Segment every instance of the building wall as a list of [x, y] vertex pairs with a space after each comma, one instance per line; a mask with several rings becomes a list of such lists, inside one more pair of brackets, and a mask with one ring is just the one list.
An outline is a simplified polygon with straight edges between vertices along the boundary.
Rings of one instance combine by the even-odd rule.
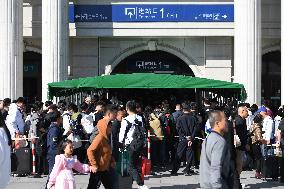
[[[281, 11], [280, 0], [262, 0], [262, 34], [263, 38], [280, 38], [280, 25]], [[40, 0], [24, 0], [23, 20], [24, 30], [23, 32], [25, 37], [41, 37], [41, 22], [42, 18], [41, 11], [42, 9]], [[145, 2], [162, 2], [166, 3], [175, 2], [173, 3], [197, 2], [201, 3], [208, 2], [233, 2], [233, 0], [192, 0], [188, 1], [182, 0], [177, 1], [167, 0], [160, 1], [146, 0], [142, 1]], [[107, 4], [120, 2], [122, 1], [106, 0], [74, 0], [69, 3], [84, 4]], [[70, 24], [71, 29], [70, 34], [74, 36], [84, 35], [88, 35], [92, 33], [77, 32], [73, 31], [77, 28], [83, 27], [87, 24]], [[218, 27], [215, 22], [215, 26], [210, 23], [200, 24], [180, 23], [184, 25], [188, 25], [188, 27], [195, 26], [196, 28], [200, 27], [207, 28]], [[128, 25], [123, 25], [119, 26], [115, 24], [107, 24], [108, 27], [124, 27]], [[230, 24], [225, 25], [221, 25], [229, 29], [234, 27]], [[129, 2], [133, 2], [133, 0], [124, 0], [125, 3]], [[144, 27], [151, 27], [152, 25], [147, 26], [144, 22]], [[101, 34], [97, 31], [92, 34]], [[88, 25], [92, 27], [92, 24], [88, 24]], [[132, 27], [136, 27], [134, 23]], [[156, 25], [160, 26], [157, 22]], [[163, 25], [167, 25], [165, 22]], [[111, 36], [111, 33], [107, 34]], [[102, 26], [107, 26], [98, 24]], [[179, 24], [175, 26], [179, 26]]]
[[[186, 38], [161, 38], [157, 39], [145, 38], [138, 39], [138, 38], [87, 38], [70, 38], [70, 62], [71, 70], [70, 74], [71, 78], [94, 76], [98, 74], [98, 69], [100, 75], [105, 73], [110, 66], [112, 70], [123, 59], [132, 54], [145, 50], [149, 50], [149, 41], [155, 41], [157, 45], [157, 50], [169, 52], [183, 59], [193, 70], [196, 76], [222, 80], [231, 81], [232, 71], [232, 37], [226, 37], [220, 38], [216, 37], [190, 37]], [[100, 46], [100, 51], [98, 51], [98, 46]], [[100, 64], [98, 66], [98, 60], [100, 60]]]
[[157, 50], [161, 50], [164, 51], [169, 52], [179, 57], [185, 61], [188, 65], [194, 67], [200, 76], [203, 75], [204, 65], [204, 49], [203, 45], [204, 42], [202, 37], [196, 37], [192, 38], [133, 38], [101, 38], [101, 51], [100, 58], [102, 65], [99, 73], [105, 73], [105, 65], [111, 65], [112, 69], [122, 60], [128, 56], [137, 52], [145, 50], [149, 50], [148, 41], [155, 41], [157, 45]]
[[87, 38], [70, 38], [69, 47], [70, 45], [69, 58], [69, 77], [71, 78], [88, 77], [98, 75], [98, 40], [97, 38], [85, 39]]
[[261, 9], [262, 17], [262, 34], [263, 38], [280, 38], [281, 32], [281, 1], [279, 0], [262, 0], [262, 11]]
[[263, 55], [270, 52], [276, 51], [280, 51], [281, 35], [281, 1], [279, 0], [272, 0], [274, 1], [268, 0], [262, 0], [262, 49]]
[[[197, 76], [228, 81], [232, 81], [233, 65], [233, 34], [234, 24], [230, 23], [153, 23], [80, 23], [78, 24], [70, 24], [70, 31], [69, 72], [70, 78], [93, 76], [106, 73], [106, 66], [113, 68], [117, 65], [119, 61], [136, 52], [149, 49], [149, 41], [154, 41], [157, 45], [157, 50], [165, 50], [178, 56], [184, 60], [193, 70]], [[262, 0], [262, 42], [263, 52], [271, 51], [280, 47], [280, 0]], [[24, 15], [23, 19], [24, 27], [24, 41], [25, 51], [41, 51], [41, 1], [37, 0], [26, 0], [24, 3]], [[174, 3], [197, 2], [201, 3], [208, 2], [233, 2], [233, 0], [190, 0], [192, 1], [180, 0], [176, 1], [168, 0], [159, 1], [155, 0], [145, 0], [146, 3]], [[104, 4], [117, 3], [122, 1], [106, 0], [74, 0], [70, 3], [81, 4]], [[133, 2], [133, 0], [124, 0], [125, 3]], [[186, 29], [179, 29], [182, 25]], [[169, 27], [174, 28], [173, 30], [166, 29]], [[142, 31], [136, 29], [142, 27]], [[195, 32], [190, 28], [195, 28]]]
[[206, 58], [205, 77], [207, 78], [221, 80], [228, 81], [232, 82], [233, 68], [233, 38], [231, 37], [207, 37], [206, 40]]

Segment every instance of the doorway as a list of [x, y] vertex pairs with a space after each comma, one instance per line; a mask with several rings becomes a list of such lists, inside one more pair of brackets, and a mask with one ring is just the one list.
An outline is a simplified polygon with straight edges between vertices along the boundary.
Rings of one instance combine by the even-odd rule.
[[30, 104], [36, 101], [40, 101], [42, 96], [42, 55], [38, 53], [29, 51], [28, 52], [24, 52], [23, 57], [23, 88], [24, 86], [23, 92], [24, 96]]

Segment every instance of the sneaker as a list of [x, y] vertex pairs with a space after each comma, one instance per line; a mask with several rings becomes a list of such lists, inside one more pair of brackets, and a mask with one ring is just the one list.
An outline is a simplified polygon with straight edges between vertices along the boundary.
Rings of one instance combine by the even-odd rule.
[[188, 172], [183, 175], [187, 176], [192, 176], [192, 173]]
[[171, 176], [178, 176], [177, 172], [171, 172]]
[[145, 185], [141, 186], [138, 186], [138, 189], [150, 189]]
[[257, 179], [261, 179], [262, 178], [260, 173], [258, 172], [255, 173], [255, 178]]
[[184, 168], [183, 173], [187, 175], [191, 175], [196, 174], [194, 170], [191, 169], [187, 170], [189, 169], [185, 169]]

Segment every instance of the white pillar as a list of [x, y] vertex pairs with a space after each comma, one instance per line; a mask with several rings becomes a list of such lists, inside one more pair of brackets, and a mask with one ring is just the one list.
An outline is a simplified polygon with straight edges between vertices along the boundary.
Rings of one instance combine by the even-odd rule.
[[42, 99], [43, 101], [47, 100], [48, 87], [48, 83], [66, 80], [68, 76], [68, 55], [69, 45], [68, 41], [69, 37], [68, 7], [68, 0], [42, 0]]
[[261, 47], [261, 0], [235, 0], [235, 24], [234, 57], [234, 82], [244, 84], [248, 97], [246, 102], [253, 103], [257, 103], [259, 106], [261, 102], [261, 67], [262, 63], [261, 54], [262, 56]]
[[282, 1], [281, 3], [281, 105], [284, 105], [284, 77], [283, 72], [284, 74], [284, 4]]
[[23, 0], [0, 0], [1, 11], [0, 12], [0, 99], [7, 98], [15, 99], [23, 95]]

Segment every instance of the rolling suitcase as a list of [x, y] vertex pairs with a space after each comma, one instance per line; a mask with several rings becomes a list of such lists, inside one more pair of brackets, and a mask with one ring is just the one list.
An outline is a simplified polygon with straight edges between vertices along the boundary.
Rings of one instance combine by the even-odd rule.
[[21, 175], [26, 174], [30, 174], [31, 172], [31, 152], [30, 148], [28, 148], [24, 147], [24, 148], [15, 149], [14, 152], [15, 155], [14, 160], [15, 161], [17, 166], [14, 172], [14, 174], [19, 174]]
[[269, 179], [278, 180], [279, 174], [279, 157], [276, 156], [274, 152], [274, 147], [272, 146], [268, 146], [264, 148], [266, 149], [261, 149], [264, 151], [263, 156], [262, 171], [261, 171], [265, 180]]
[[129, 176], [129, 158], [130, 160], [129, 152], [125, 151], [119, 153], [119, 157], [117, 162], [116, 165], [116, 169], [117, 171], [122, 177]]
[[119, 174], [118, 175], [118, 189], [131, 189], [132, 187], [132, 177], [130, 176], [124, 176], [124, 177]]
[[16, 171], [18, 166], [18, 163], [16, 154], [13, 152], [11, 152], [11, 171], [12, 173]]
[[274, 156], [271, 156], [264, 158], [263, 161], [262, 173], [265, 180], [268, 180], [266, 179], [270, 178], [274, 180], [278, 180], [279, 172], [279, 161], [278, 157]]
[[117, 162], [116, 165], [116, 170], [118, 174], [118, 189], [131, 189], [132, 187], [132, 178], [129, 173], [129, 161], [130, 157], [129, 152], [125, 151], [119, 153], [119, 157]]

